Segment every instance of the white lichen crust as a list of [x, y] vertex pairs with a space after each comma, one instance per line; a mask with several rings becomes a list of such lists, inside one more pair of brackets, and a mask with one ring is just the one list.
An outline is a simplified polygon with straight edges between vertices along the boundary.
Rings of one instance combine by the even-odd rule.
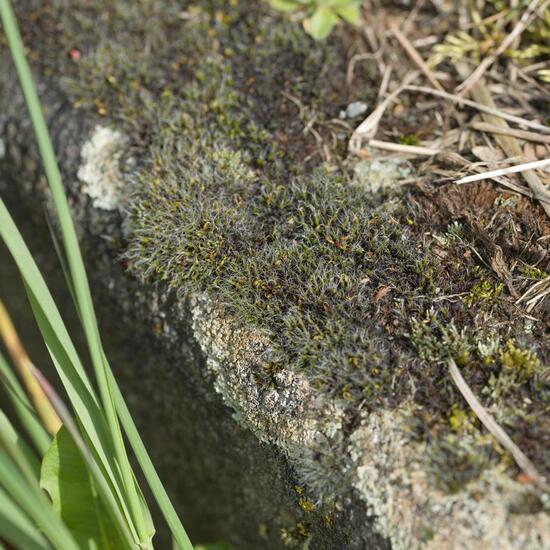
[[82, 163], [78, 170], [77, 176], [84, 184], [81, 190], [90, 197], [94, 207], [105, 210], [115, 210], [119, 208], [122, 194], [121, 192], [124, 184], [119, 165], [119, 160], [126, 143], [126, 138], [119, 132], [106, 127], [96, 126], [91, 138], [85, 142], [81, 150]]
[[209, 372], [213, 379], [214, 387], [228, 405], [235, 411], [234, 416], [238, 421], [256, 434], [260, 440], [285, 445], [293, 443], [306, 443], [311, 436], [312, 419], [307, 420], [308, 410], [312, 405], [312, 393], [305, 377], [291, 371], [284, 371], [276, 375], [276, 387], [266, 388], [256, 382], [258, 372], [262, 367], [262, 356], [269, 352], [270, 342], [267, 336], [256, 331], [239, 327], [235, 319], [231, 319], [204, 297], [195, 299], [193, 309], [193, 332], [205, 355]]

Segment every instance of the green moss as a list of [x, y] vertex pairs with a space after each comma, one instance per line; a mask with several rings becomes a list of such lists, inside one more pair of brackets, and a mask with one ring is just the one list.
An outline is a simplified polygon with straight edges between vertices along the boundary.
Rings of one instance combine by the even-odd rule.
[[484, 469], [490, 465], [494, 452], [490, 443], [483, 439], [479, 439], [469, 436], [449, 435], [439, 439], [427, 448], [427, 468], [431, 475], [434, 483], [438, 488], [448, 493], [455, 493], [462, 489], [470, 482], [479, 478]]
[[411, 329], [410, 338], [418, 353], [421, 358], [428, 361], [439, 362], [450, 357], [454, 358], [458, 365], [466, 365], [475, 351], [475, 342], [480, 336], [465, 328], [459, 330], [451, 320], [450, 325], [438, 316], [434, 309], [430, 309], [421, 322], [413, 318], [411, 322]]
[[464, 297], [464, 303], [470, 307], [476, 306], [481, 307], [487, 307], [495, 302], [503, 291], [504, 287], [504, 283], [496, 283], [487, 279], [481, 279], [472, 286], [467, 296]]
[[534, 373], [539, 364], [536, 355], [529, 351], [517, 347], [513, 340], [509, 340], [500, 354], [500, 360], [503, 368], [509, 371], [514, 371], [521, 380], [525, 380], [531, 377]]
[[544, 270], [531, 266], [527, 265], [523, 265], [521, 270], [522, 274], [526, 277], [530, 279], [542, 280], [549, 276]]
[[[286, 367], [300, 371], [318, 391], [320, 408], [331, 397], [346, 406], [346, 430], [360, 423], [360, 410], [399, 406], [406, 400], [415, 404], [414, 436], [428, 445], [427, 463], [437, 485], [455, 491], [502, 458], [487, 441], [480, 439], [480, 428], [447, 375], [445, 359], [453, 356], [474, 391], [504, 419], [520, 419], [514, 438], [534, 441], [534, 457], [543, 454], [544, 439], [530, 437], [541, 429], [539, 419], [549, 395], [543, 361], [532, 356], [549, 357], [539, 324], [527, 331], [523, 319], [511, 307], [502, 284], [471, 250], [482, 250], [464, 211], [453, 221], [444, 208], [439, 222], [433, 204], [421, 203], [416, 195], [375, 196], [354, 184], [344, 162], [349, 131], [332, 121], [350, 100], [374, 101], [379, 86], [370, 82], [369, 64], [357, 71], [352, 86], [345, 88], [347, 63], [358, 45], [337, 30], [326, 44], [315, 43], [294, 23], [272, 17], [263, 2], [203, 2], [200, 6], [153, 1], [77, 2], [68, 10], [63, 0], [53, 3], [31, 2], [23, 16], [36, 23], [25, 25], [29, 42], [42, 45], [33, 57], [79, 108], [128, 134], [133, 165], [127, 177], [131, 188], [125, 257], [129, 270], [141, 279], [162, 283], [182, 296], [205, 291], [241, 323], [261, 329], [273, 342], [257, 375], [257, 384], [276, 385], [276, 374]], [[334, 472], [343, 470], [342, 451], [328, 444], [303, 460], [315, 496], [335, 490]], [[73, 47], [82, 53], [77, 63], [65, 55]], [[331, 146], [332, 166], [324, 165], [326, 144]], [[540, 278], [542, 271], [524, 270], [524, 277]], [[302, 514], [314, 501], [296, 502]], [[491, 227], [509, 227], [506, 217]], [[500, 210], [490, 212], [485, 219], [498, 219]], [[518, 343], [500, 346], [516, 335]]]
[[520, 387], [530, 384], [538, 370], [540, 370], [540, 363], [536, 355], [531, 351], [519, 348], [516, 344], [514, 340], [509, 340], [499, 351], [498, 356], [499, 368], [491, 378], [489, 382], [491, 390], [491, 395], [496, 399], [515, 393]]
[[472, 410], [464, 410], [462, 407], [455, 403], [452, 407], [449, 417], [449, 424], [451, 429], [458, 434], [463, 433], [471, 433], [475, 431], [479, 424], [475, 415]]
[[416, 146], [420, 144], [420, 139], [417, 134], [410, 134], [408, 135], [404, 135], [399, 137], [399, 143], [406, 145]]

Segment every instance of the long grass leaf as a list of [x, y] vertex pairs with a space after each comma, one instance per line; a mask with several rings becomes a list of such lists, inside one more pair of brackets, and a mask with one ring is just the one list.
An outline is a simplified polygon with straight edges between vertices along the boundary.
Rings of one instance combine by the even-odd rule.
[[7, 394], [11, 402], [19, 420], [27, 432], [40, 455], [43, 456], [50, 445], [51, 438], [39, 421], [35, 412], [27, 396], [8, 363], [0, 352], [0, 381], [4, 386]]
[[107, 422], [77, 353], [49, 290], [14, 222], [0, 198], [0, 234], [15, 261], [23, 279], [34, 315], [50, 355], [71, 402], [81, 421], [87, 435], [98, 454], [103, 467], [109, 472], [111, 481], [118, 490], [119, 497], [122, 501], [121, 480], [117, 468], [110, 467], [114, 453]]
[[78, 546], [69, 532], [52, 510], [50, 504], [38, 485], [38, 481], [31, 483], [23, 477], [14, 463], [4, 452], [0, 449], [0, 483], [11, 498], [42, 531], [55, 547], [65, 550], [78, 550]]
[[0, 442], [2, 442], [5, 448], [13, 453], [12, 457], [18, 464], [22, 472], [28, 477], [36, 479], [40, 471], [40, 463], [34, 452], [29, 446], [24, 439], [21, 438], [3, 411], [0, 409]]
[[4, 539], [14, 547], [19, 547], [28, 550], [50, 550], [51, 546], [37, 528], [20, 509], [7, 494], [4, 490], [0, 488], [0, 539]]
[[91, 450], [82, 437], [76, 424], [65, 405], [54, 389], [40, 372], [35, 369], [34, 373], [38, 382], [45, 393], [49, 398], [52, 405], [62, 420], [65, 428], [70, 435], [81, 455], [84, 462], [88, 467], [91, 477], [96, 481], [96, 487], [105, 505], [110, 512], [113, 518], [115, 526], [119, 531], [122, 538], [129, 547], [133, 548], [133, 537], [135, 537], [135, 533], [131, 533], [119, 509], [111, 488], [102, 470], [99, 468]]
[[114, 391], [115, 401], [120, 419], [126, 434], [150, 488], [161, 511], [168, 525], [179, 550], [193, 550], [193, 546], [180, 520], [160, 479], [145, 447], [115, 379], [111, 372], [111, 383]]
[[81, 425], [90, 443], [90, 447], [98, 464], [109, 481], [110, 490], [116, 497], [119, 506], [133, 535], [137, 537], [133, 524], [131, 515], [126, 504], [121, 477], [118, 465], [114, 459], [114, 453], [105, 418], [98, 404], [92, 400], [76, 375], [70, 360], [57, 338], [55, 333], [31, 291], [27, 289], [30, 303], [36, 320], [54, 364]]
[[35, 297], [41, 309], [55, 331], [57, 338], [85, 386], [88, 392], [96, 402], [98, 401], [95, 392], [83, 367], [80, 359], [53, 298], [27, 246], [3, 201], [0, 198], [0, 236], [14, 260], [23, 279]]

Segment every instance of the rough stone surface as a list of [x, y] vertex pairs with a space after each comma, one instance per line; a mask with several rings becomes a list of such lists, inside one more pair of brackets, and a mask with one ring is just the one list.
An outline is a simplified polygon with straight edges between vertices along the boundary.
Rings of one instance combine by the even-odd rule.
[[[195, 542], [224, 538], [242, 549], [272, 548], [349, 549], [469, 548], [538, 549], [549, 545], [549, 497], [522, 476], [504, 450], [480, 427], [449, 380], [444, 367], [447, 356], [454, 356], [471, 384], [494, 415], [529, 452], [543, 473], [548, 473], [548, 331], [545, 303], [536, 312], [541, 322], [534, 323], [515, 306], [514, 285], [528, 286], [549, 268], [545, 241], [536, 239], [547, 227], [522, 215], [531, 202], [499, 203], [491, 188], [479, 185], [474, 197], [446, 189], [404, 194], [392, 181], [414, 173], [393, 163], [344, 160], [347, 135], [329, 121], [367, 89], [368, 71], [345, 93], [334, 75], [345, 76], [346, 34], [336, 32], [329, 45], [313, 45], [300, 29], [253, 2], [166, 5], [146, 0], [138, 2], [65, 3], [21, 2], [20, 15], [90, 273], [109, 354], [150, 451]], [[48, 196], [13, 70], [0, 74], [0, 138], [6, 150], [0, 161], [0, 190], [41, 249], [41, 203]], [[60, 54], [76, 46], [84, 53], [77, 65]], [[511, 241], [508, 223], [518, 223], [522, 240]], [[302, 131], [321, 117], [316, 136]], [[298, 93], [302, 107], [284, 99]], [[512, 265], [525, 266], [521, 276], [512, 273]], [[3, 50], [2, 67], [10, 65]]]

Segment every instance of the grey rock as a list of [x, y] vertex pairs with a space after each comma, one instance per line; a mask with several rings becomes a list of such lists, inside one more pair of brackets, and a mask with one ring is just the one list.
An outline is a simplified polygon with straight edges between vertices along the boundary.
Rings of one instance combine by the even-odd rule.
[[358, 117], [362, 115], [366, 112], [368, 108], [368, 104], [364, 102], [360, 101], [356, 101], [347, 105], [345, 112], [345, 117], [350, 119]]

